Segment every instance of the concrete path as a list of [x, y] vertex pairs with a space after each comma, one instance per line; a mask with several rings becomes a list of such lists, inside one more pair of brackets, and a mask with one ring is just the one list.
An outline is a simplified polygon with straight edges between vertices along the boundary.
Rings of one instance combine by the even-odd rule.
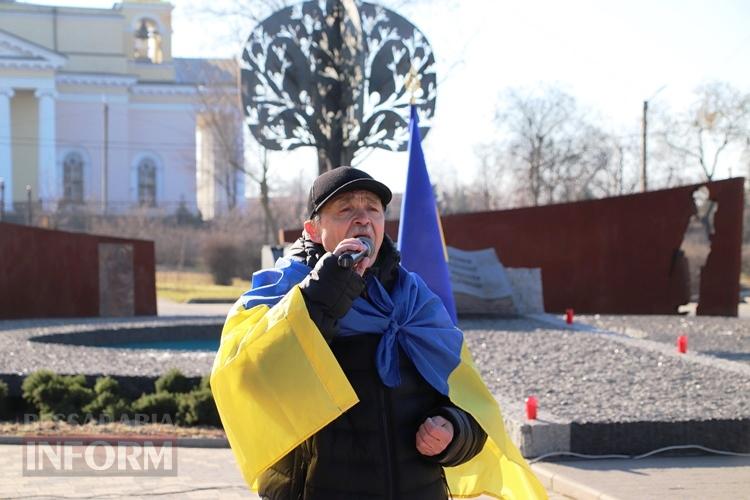
[[[586, 460], [551, 463], [536, 463], [532, 467], [549, 492], [551, 500], [579, 499], [583, 500], [596, 499], [682, 500], [689, 499], [750, 499], [750, 457], [700, 456], [701, 457], [653, 458], [638, 460]], [[23, 445], [0, 445], [0, 498], [25, 499], [65, 498], [70, 499], [150, 498], [201, 499], [258, 499], [249, 493], [242, 479], [229, 449], [181, 448], [176, 449], [177, 471], [176, 476], [146, 477], [61, 476], [33, 477], [23, 476]]]
[[[121, 477], [81, 476], [25, 477], [22, 473], [24, 445], [0, 445], [0, 499], [115, 499], [119, 498], [198, 499], [259, 499], [256, 495], [249, 493], [229, 449], [177, 448], [177, 475], [161, 477]], [[550, 500], [566, 500], [570, 497], [551, 493]], [[479, 500], [491, 500], [488, 496]]]
[[216, 316], [225, 317], [233, 304], [228, 303], [210, 304], [192, 304], [180, 303], [165, 299], [157, 299], [157, 310], [158, 316]]
[[58, 476], [46, 477], [23, 477], [23, 445], [1, 445], [0, 450], [0, 498], [23, 499], [83, 498], [88, 499], [134, 498], [183, 499], [257, 499], [257, 496], [249, 494], [229, 449], [176, 448], [177, 476], [151, 477]]
[[650, 458], [639, 460], [619, 459], [570, 461], [554, 463], [537, 463], [531, 466], [547, 489], [572, 498], [584, 500], [603, 499], [675, 500], [702, 499], [721, 499], [750, 500], [750, 457], [712, 456]]

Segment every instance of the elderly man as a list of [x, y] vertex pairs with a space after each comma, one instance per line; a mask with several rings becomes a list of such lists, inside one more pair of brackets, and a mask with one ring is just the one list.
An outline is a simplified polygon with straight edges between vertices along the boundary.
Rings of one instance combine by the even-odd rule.
[[[309, 194], [309, 214], [302, 236], [272, 270], [255, 273], [251, 290], [242, 297], [228, 317], [210, 381], [224, 426], [245, 478], [264, 499], [349, 500], [383, 499], [436, 500], [450, 497], [450, 484], [457, 485], [459, 495], [500, 494], [504, 473], [499, 470], [506, 439], [501, 435], [499, 444], [489, 444], [484, 428], [465, 408], [474, 405], [484, 416], [498, 409], [470, 363], [463, 360], [463, 338], [440, 301], [415, 274], [406, 272], [399, 264], [399, 253], [384, 232], [385, 210], [392, 197], [388, 187], [353, 167], [341, 167], [318, 176]], [[484, 462], [464, 471], [464, 482], [446, 480], [445, 468], [472, 462], [481, 451]], [[451, 399], [454, 395], [449, 378], [473, 394], [461, 410]], [[531, 478], [520, 482], [526, 489], [535, 480], [516, 450], [510, 456]], [[359, 256], [368, 253], [350, 267], [339, 262], [344, 254]], [[503, 429], [498, 411], [489, 427]], [[480, 476], [494, 482], [498, 489], [485, 485]]]

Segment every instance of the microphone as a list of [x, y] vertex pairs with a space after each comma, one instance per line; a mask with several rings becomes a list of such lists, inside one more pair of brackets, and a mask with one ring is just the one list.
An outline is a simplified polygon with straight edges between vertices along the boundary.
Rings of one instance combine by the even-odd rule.
[[374, 251], [374, 245], [371, 239], [364, 237], [357, 237], [365, 246], [365, 250], [358, 252], [348, 252], [339, 256], [337, 261], [339, 266], [347, 269], [352, 267], [361, 260], [366, 257], [370, 257]]

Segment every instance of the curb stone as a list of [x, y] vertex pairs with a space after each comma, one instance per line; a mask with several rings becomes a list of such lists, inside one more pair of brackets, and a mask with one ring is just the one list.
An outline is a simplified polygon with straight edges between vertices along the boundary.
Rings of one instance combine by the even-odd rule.
[[533, 421], [526, 419], [522, 402], [513, 404], [496, 395], [495, 396], [502, 412], [507, 434], [511, 440], [518, 448], [524, 458], [531, 458], [554, 452], [566, 452], [571, 451], [571, 422], [543, 410], [538, 412], [538, 418]]
[[604, 493], [580, 482], [563, 476], [553, 472], [544, 467], [544, 464], [535, 463], [531, 465], [532, 470], [548, 492], [556, 493], [579, 500], [620, 500], [615, 497]]

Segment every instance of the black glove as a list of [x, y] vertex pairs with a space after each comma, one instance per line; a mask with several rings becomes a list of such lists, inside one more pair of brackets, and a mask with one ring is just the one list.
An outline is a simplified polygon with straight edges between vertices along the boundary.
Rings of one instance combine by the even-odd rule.
[[336, 256], [329, 252], [321, 257], [306, 278], [299, 285], [311, 317], [323, 334], [329, 341], [337, 331], [337, 320], [345, 315], [351, 307], [353, 302], [363, 292], [365, 284], [364, 279], [351, 269], [342, 268], [338, 265]]

